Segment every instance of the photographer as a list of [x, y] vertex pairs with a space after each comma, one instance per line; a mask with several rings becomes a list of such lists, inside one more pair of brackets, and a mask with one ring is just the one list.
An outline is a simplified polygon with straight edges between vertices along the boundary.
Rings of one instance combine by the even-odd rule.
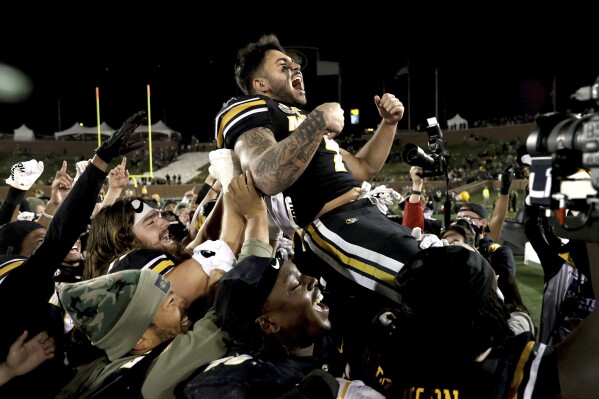
[[410, 176], [412, 180], [412, 189], [407, 194], [407, 200], [404, 207], [403, 214], [402, 224], [410, 228], [420, 227], [421, 231], [425, 231], [424, 212], [422, 199], [423, 177], [422, 179], [423, 169], [419, 166], [411, 166], [410, 171]]
[[410, 171], [410, 175], [412, 179], [412, 188], [407, 194], [407, 201], [404, 202], [404, 206], [402, 222], [403, 225], [413, 229], [418, 227], [426, 234], [434, 234], [438, 235], [441, 233], [442, 225], [440, 221], [433, 218], [425, 217], [424, 212], [424, 207], [422, 199], [422, 193], [424, 182], [422, 176], [424, 172], [423, 168], [419, 166], [411, 166]]

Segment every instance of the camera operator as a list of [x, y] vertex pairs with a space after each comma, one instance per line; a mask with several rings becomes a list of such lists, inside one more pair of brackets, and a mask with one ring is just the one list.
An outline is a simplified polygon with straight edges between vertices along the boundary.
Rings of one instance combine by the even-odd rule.
[[471, 202], [462, 205], [457, 214], [457, 220], [464, 220], [471, 224], [475, 232], [475, 247], [490, 263], [498, 277], [497, 284], [504, 296], [504, 301], [511, 312], [523, 312], [529, 315], [529, 310], [523, 302], [515, 277], [516, 262], [512, 251], [509, 247], [499, 244], [494, 238], [499, 236], [504, 219], [507, 211], [509, 190], [514, 176], [514, 169], [511, 165], [503, 172], [499, 199], [498, 199], [490, 223], [487, 210], [483, 205]]
[[[544, 287], [539, 330], [539, 341], [546, 344], [558, 344], [565, 340], [596, 307], [596, 299], [590, 277], [590, 268], [586, 244], [583, 240], [563, 240], [556, 233], [554, 226], [550, 222], [550, 218], [545, 214], [546, 208], [535, 203], [530, 203], [530, 199], [525, 201], [524, 224], [526, 236], [539, 258], [543, 271]], [[531, 157], [525, 149], [519, 149], [519, 163], [527, 173], [530, 169]], [[530, 187], [526, 186], [526, 193], [528, 197]]]
[[[525, 233], [539, 257], [544, 273], [544, 288], [539, 341], [554, 343], [563, 397], [597, 398], [596, 387], [599, 356], [597, 343], [599, 318], [595, 311], [599, 272], [599, 250], [597, 229], [599, 197], [597, 132], [599, 113], [593, 112], [582, 115], [555, 112], [541, 115], [536, 119], [537, 128], [527, 137], [526, 150], [519, 153], [520, 158], [531, 171], [527, 192], [525, 214]], [[599, 76], [594, 85], [581, 88], [570, 97], [580, 101], [586, 101], [594, 108], [599, 102]]]
[[596, 308], [596, 299], [590, 279], [590, 271], [585, 242], [577, 240], [571, 240], [566, 244], [556, 235], [547, 218], [542, 211], [542, 207], [535, 205], [526, 205], [525, 218], [525, 234], [539, 258], [544, 274], [544, 287], [539, 334], [539, 341], [548, 344], [556, 344], [561, 342]]

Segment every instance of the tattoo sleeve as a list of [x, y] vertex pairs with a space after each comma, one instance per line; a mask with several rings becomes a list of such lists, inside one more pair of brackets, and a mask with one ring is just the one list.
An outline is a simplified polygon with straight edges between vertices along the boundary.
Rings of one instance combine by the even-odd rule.
[[316, 151], [325, 131], [326, 125], [322, 111], [316, 109], [301, 123], [295, 131], [282, 141], [276, 143], [273, 132], [269, 129], [261, 127], [250, 130], [241, 135], [235, 146], [235, 150], [240, 156], [244, 168], [250, 168], [256, 186], [267, 195], [273, 195], [283, 191], [293, 184], [305, 170]]

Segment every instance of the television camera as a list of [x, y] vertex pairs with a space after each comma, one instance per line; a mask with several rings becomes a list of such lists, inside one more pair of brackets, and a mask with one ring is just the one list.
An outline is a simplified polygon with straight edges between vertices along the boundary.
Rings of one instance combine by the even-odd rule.
[[[584, 115], [554, 112], [538, 116], [536, 120], [537, 126], [526, 140], [526, 148], [530, 156], [529, 193], [527, 200], [530, 204], [542, 206], [559, 237], [594, 242], [599, 241], [599, 231], [593, 232], [593, 224], [597, 231], [599, 217], [599, 120], [599, 113], [591, 113]], [[593, 100], [599, 105], [599, 76], [594, 85], [579, 89], [572, 97], [582, 101]]]

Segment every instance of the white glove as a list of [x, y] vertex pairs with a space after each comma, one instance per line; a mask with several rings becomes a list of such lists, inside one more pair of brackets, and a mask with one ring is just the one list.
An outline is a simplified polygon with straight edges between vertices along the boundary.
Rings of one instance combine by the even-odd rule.
[[192, 257], [195, 260], [201, 265], [205, 273], [209, 276], [213, 269], [218, 269], [223, 270], [226, 272], [232, 269], [236, 264], [236, 260], [235, 256], [227, 243], [221, 240], [209, 240], [203, 242], [194, 249]]
[[288, 259], [294, 256], [293, 241], [283, 236], [282, 235], [279, 239], [279, 245], [277, 251], [279, 253], [282, 255], [283, 259], [287, 260]]
[[85, 160], [83, 161], [79, 161], [75, 164], [76, 170], [76, 174], [74, 180], [74, 182], [76, 182], [78, 178], [79, 178], [86, 168], [91, 161], [92, 160]]
[[336, 378], [339, 383], [339, 389], [337, 399], [385, 399], [384, 395], [372, 388], [364, 384], [364, 382], [360, 380], [355, 380], [351, 381], [340, 378]]
[[426, 249], [430, 247], [437, 247], [448, 246], [449, 244], [447, 240], [445, 239], [440, 239], [437, 235], [433, 234], [425, 234], [422, 239], [419, 245], [420, 249]]
[[412, 235], [419, 243], [419, 249], [426, 249], [430, 247], [435, 247], [448, 246], [449, 244], [446, 239], [440, 239], [437, 235], [433, 234], [422, 234], [420, 227], [415, 227], [412, 231]]
[[221, 182], [222, 189], [224, 193], [228, 192], [230, 181], [235, 177], [243, 173], [241, 167], [239, 159], [232, 149], [218, 149], [209, 152], [209, 158], [211, 165], [209, 168], [209, 172], [213, 177]]
[[388, 214], [388, 206], [395, 203], [396, 204], [400, 203], [404, 201], [404, 197], [399, 193], [391, 188], [388, 188], [384, 185], [380, 185], [371, 190], [371, 186], [368, 182], [364, 182], [361, 187], [361, 191], [360, 198], [370, 198], [374, 199], [379, 210], [384, 214]]
[[23, 211], [25, 212], [20, 212], [18, 216], [17, 215], [17, 220], [23, 220], [30, 221], [34, 221], [35, 217], [35, 215], [33, 212]]
[[32, 160], [15, 164], [11, 168], [10, 178], [6, 179], [6, 184], [18, 189], [25, 191], [29, 190], [33, 184], [39, 177], [42, 173], [44, 169], [43, 161], [37, 161], [34, 159]]
[[418, 241], [420, 241], [421, 240], [423, 235], [420, 227], [417, 227], [413, 228], [411, 235]]

